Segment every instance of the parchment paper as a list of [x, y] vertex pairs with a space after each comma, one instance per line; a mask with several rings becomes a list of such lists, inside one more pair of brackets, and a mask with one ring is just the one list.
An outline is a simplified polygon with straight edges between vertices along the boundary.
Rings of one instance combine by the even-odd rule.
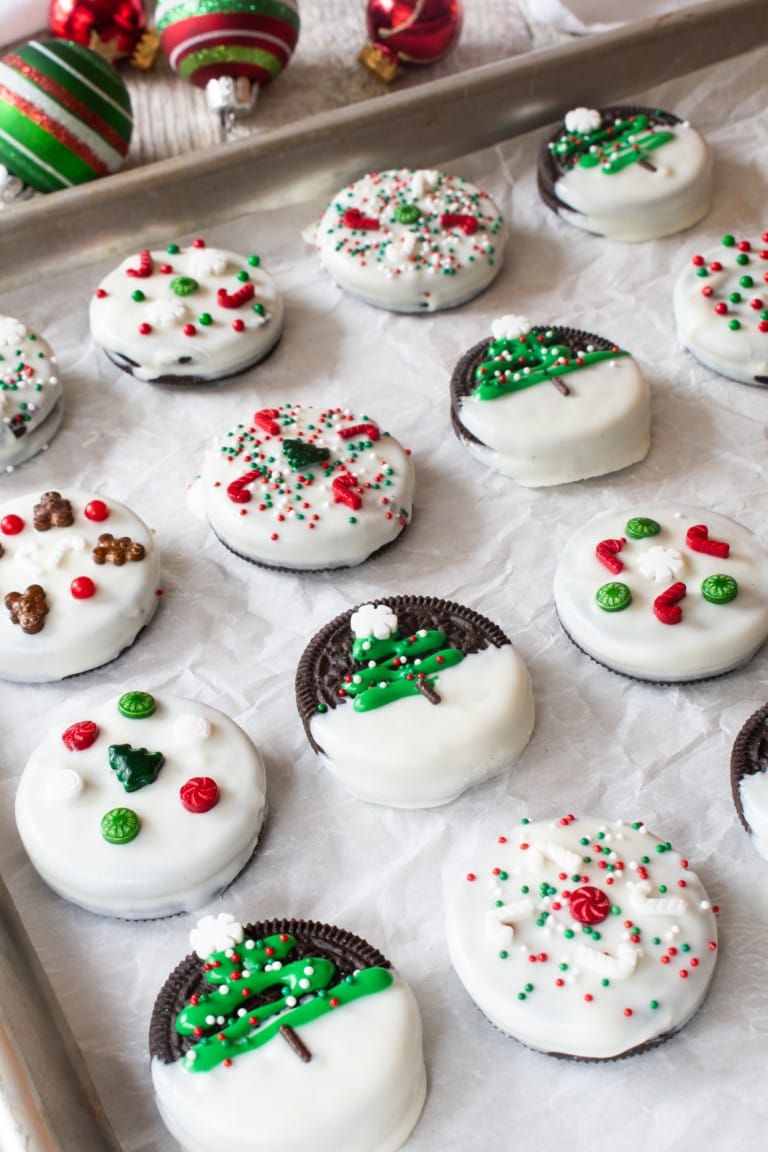
[[[37, 325], [57, 348], [67, 391], [66, 420], [48, 452], [0, 479], [2, 497], [82, 485], [127, 502], [157, 531], [165, 593], [156, 619], [131, 649], [110, 666], [59, 684], [0, 687], [0, 865], [62, 1002], [126, 1152], [172, 1152], [154, 1108], [144, 1039], [153, 998], [169, 970], [187, 951], [193, 915], [146, 923], [112, 922], [73, 908], [47, 890], [25, 858], [13, 823], [13, 794], [25, 760], [48, 728], [82, 716], [104, 698], [130, 688], [190, 695], [225, 710], [249, 732], [267, 759], [270, 813], [256, 857], [224, 896], [206, 911], [229, 910], [245, 921], [283, 914], [324, 919], [360, 933], [384, 951], [412, 984], [422, 1009], [431, 1092], [407, 1151], [616, 1148], [628, 1152], [762, 1147], [766, 1121], [768, 867], [737, 822], [729, 791], [728, 753], [740, 725], [768, 694], [768, 647], [742, 670], [712, 682], [666, 688], [621, 678], [585, 658], [561, 633], [551, 601], [551, 581], [561, 546], [573, 528], [603, 508], [669, 499], [716, 509], [746, 523], [768, 547], [765, 451], [768, 392], [715, 377], [678, 348], [670, 305], [672, 283], [685, 260], [727, 232], [756, 238], [767, 228], [765, 50], [637, 96], [688, 117], [709, 137], [716, 155], [716, 200], [710, 217], [690, 232], [641, 246], [620, 246], [562, 225], [537, 199], [534, 178], [540, 133], [443, 165], [489, 188], [512, 226], [503, 269], [490, 291], [458, 311], [425, 317], [395, 316], [354, 301], [331, 284], [299, 233], [324, 207], [318, 202], [233, 221], [207, 234], [207, 242], [259, 253], [285, 293], [287, 320], [282, 344], [266, 364], [222, 386], [195, 390], [153, 388], [119, 372], [91, 345], [86, 321], [88, 297], [113, 257], [99, 268], [52, 267], [46, 283], [0, 298], [0, 309]], [[496, 1031], [475, 1009], [452, 972], [444, 944], [443, 889], [464, 872], [474, 849], [527, 815], [536, 820], [568, 812], [641, 819], [688, 856], [722, 911], [720, 967], [706, 1005], [678, 1037], [644, 1056], [606, 1065], [573, 1064], [532, 1053]], [[305, 743], [292, 698], [294, 669], [306, 642], [332, 615], [378, 594], [420, 592], [462, 601], [501, 623], [531, 668], [538, 712], [535, 735], [517, 768], [442, 809], [411, 812], [368, 806], [352, 799], [321, 769]], [[354, 571], [303, 576], [265, 571], [229, 555], [186, 510], [186, 489], [211, 435], [262, 407], [288, 399], [369, 412], [413, 449], [418, 485], [415, 520], [397, 547]], [[617, 475], [552, 489], [528, 490], [482, 468], [455, 442], [448, 419], [448, 381], [453, 363], [505, 311], [600, 332], [633, 352], [649, 379], [653, 396], [653, 446], [648, 460]]]

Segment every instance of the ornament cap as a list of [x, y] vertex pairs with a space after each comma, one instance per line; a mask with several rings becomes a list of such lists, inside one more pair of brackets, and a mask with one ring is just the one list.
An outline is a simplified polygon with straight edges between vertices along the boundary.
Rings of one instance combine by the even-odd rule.
[[160, 47], [160, 40], [157, 31], [153, 28], [145, 31], [137, 42], [130, 57], [130, 64], [138, 70], [147, 71], [153, 67]]
[[258, 95], [259, 88], [246, 76], [224, 76], [210, 79], [204, 88], [209, 109], [219, 114], [222, 124], [226, 127], [233, 118], [248, 115], [253, 111]]
[[388, 47], [377, 43], [369, 43], [362, 48], [358, 56], [359, 62], [386, 83], [392, 82], [398, 71], [398, 55]]
[[0, 163], [0, 209], [5, 205], [29, 199], [34, 195], [34, 190], [18, 177], [9, 172], [5, 166]]

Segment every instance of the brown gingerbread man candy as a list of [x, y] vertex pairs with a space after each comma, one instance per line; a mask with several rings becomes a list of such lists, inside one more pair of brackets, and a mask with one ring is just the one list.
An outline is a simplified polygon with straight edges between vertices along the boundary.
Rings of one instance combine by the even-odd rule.
[[34, 506], [33, 513], [33, 520], [34, 528], [39, 531], [46, 531], [53, 527], [68, 527], [73, 524], [74, 518], [70, 501], [62, 497], [60, 493], [55, 491], [51, 491], [42, 494], [39, 503]]
[[139, 561], [144, 559], [145, 550], [143, 545], [133, 541], [128, 537], [115, 538], [110, 532], [99, 535], [97, 545], [93, 550], [92, 556], [95, 563], [101, 565], [109, 561], [117, 566], [121, 566], [127, 561]]
[[44, 625], [44, 618], [49, 610], [44, 589], [39, 584], [34, 584], [27, 587], [25, 592], [11, 592], [6, 595], [4, 602], [10, 613], [11, 619], [14, 624], [18, 624], [25, 633], [32, 634], [40, 632]]

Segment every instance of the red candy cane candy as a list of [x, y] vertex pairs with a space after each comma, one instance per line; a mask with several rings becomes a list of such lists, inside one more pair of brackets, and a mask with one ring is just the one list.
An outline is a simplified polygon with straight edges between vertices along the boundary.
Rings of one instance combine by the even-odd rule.
[[706, 525], [701, 524], [692, 526], [686, 532], [686, 544], [691, 550], [720, 558], [728, 558], [730, 549], [730, 545], [726, 542], [713, 539], [709, 539], [708, 529]]
[[229, 293], [225, 288], [220, 288], [217, 293], [217, 303], [222, 307], [228, 309], [237, 309], [247, 302], [252, 299], [255, 293], [255, 289], [253, 283], [247, 282], [240, 289], [233, 293]]
[[147, 278], [151, 276], [153, 272], [153, 263], [150, 251], [144, 248], [139, 255], [139, 268], [126, 268], [126, 275], [135, 278]]
[[448, 228], [458, 227], [465, 235], [472, 235], [477, 231], [479, 226], [477, 218], [471, 214], [445, 213], [440, 218], [441, 227]]
[[676, 582], [654, 599], [653, 612], [660, 622], [670, 625], [678, 624], [682, 619], [682, 610], [677, 603], [685, 597], [687, 590], [685, 583], [681, 582]]
[[346, 471], [338, 476], [332, 481], [331, 488], [335, 502], [344, 503], [349, 506], [352, 510], [358, 510], [362, 504], [362, 500], [360, 496], [354, 489], [357, 484], [356, 478]]
[[243, 504], [251, 501], [252, 495], [247, 486], [260, 477], [259, 471], [250, 471], [229, 484], [226, 491], [229, 499], [236, 504]]
[[364, 216], [359, 208], [349, 208], [343, 213], [342, 220], [343, 225], [353, 230], [378, 230], [380, 226], [378, 221], [374, 218]]
[[344, 427], [338, 430], [339, 437], [346, 440], [356, 436], [364, 436], [373, 441], [380, 439], [380, 430], [374, 423], [362, 423]]
[[597, 558], [611, 573], [615, 575], [621, 572], [624, 568], [624, 564], [617, 556], [626, 541], [624, 537], [617, 539], [607, 539], [602, 541], [596, 546], [595, 553]]
[[258, 427], [270, 435], [280, 435], [280, 426], [277, 419], [281, 411], [277, 408], [261, 409], [255, 413], [253, 417], [253, 423]]

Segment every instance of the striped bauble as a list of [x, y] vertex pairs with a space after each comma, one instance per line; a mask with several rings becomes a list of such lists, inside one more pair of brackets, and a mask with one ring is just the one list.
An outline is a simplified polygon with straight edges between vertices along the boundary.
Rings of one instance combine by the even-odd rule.
[[34, 40], [6, 54], [0, 61], [0, 164], [26, 183], [42, 193], [66, 188], [117, 171], [129, 148], [133, 121], [129, 95], [124, 83], [110, 64], [89, 49], [67, 40]]
[[156, 24], [163, 48], [173, 69], [196, 86], [205, 88], [209, 81], [225, 77], [246, 77], [258, 88], [265, 86], [283, 70], [293, 53], [299, 34], [298, 0], [159, 0], [156, 12]]

